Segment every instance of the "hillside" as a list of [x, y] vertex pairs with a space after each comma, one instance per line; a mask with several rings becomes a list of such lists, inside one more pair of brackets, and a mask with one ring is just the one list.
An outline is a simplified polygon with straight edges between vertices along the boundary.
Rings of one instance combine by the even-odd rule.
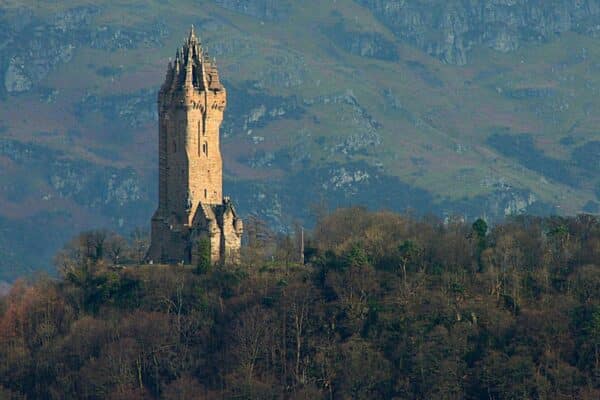
[[362, 204], [370, 207], [493, 219], [516, 213], [561, 214], [599, 211], [600, 134], [598, 128], [600, 77], [598, 33], [600, 2], [575, 0], [495, 2], [358, 0], [306, 1], [236, 0], [102, 3], [68, 0], [59, 2], [5, 1], [0, 9], [0, 119], [0, 279], [10, 279], [28, 270], [48, 268], [52, 253], [74, 233], [92, 227], [107, 227], [127, 232], [147, 225], [156, 203], [156, 92], [164, 77], [166, 66], [190, 25], [194, 24], [212, 55], [216, 56], [229, 96], [222, 143], [226, 174], [225, 191], [234, 198], [242, 215], [257, 214], [282, 230], [296, 220], [313, 221], [312, 209]]
[[268, 239], [268, 235], [252, 236], [239, 269], [230, 266], [207, 268], [172, 266], [113, 266], [107, 241], [98, 241], [90, 248], [85, 240], [72, 242], [61, 254], [61, 279], [16, 283], [7, 297], [0, 299], [0, 398], [21, 399], [140, 399], [370, 399], [598, 399], [600, 395], [600, 221], [587, 215], [575, 218], [515, 218], [488, 231], [481, 219], [471, 226], [460, 221], [420, 220], [388, 212], [368, 213], [361, 209], [344, 209], [320, 220], [306, 248], [306, 265], [299, 264], [294, 237]]

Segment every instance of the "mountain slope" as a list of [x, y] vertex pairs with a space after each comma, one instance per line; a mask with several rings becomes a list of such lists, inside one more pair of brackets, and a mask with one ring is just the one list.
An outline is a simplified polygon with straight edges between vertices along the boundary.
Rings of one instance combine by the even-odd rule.
[[106, 5], [76, 0], [57, 2], [8, 1], [0, 10], [0, 21], [6, 29], [0, 32], [0, 236], [0, 278], [12, 278], [24, 269], [46, 267], [56, 247], [79, 229], [104, 226], [126, 232], [137, 226], [146, 226], [155, 205], [157, 160], [155, 94], [171, 58], [189, 26], [195, 24], [211, 54], [216, 56], [230, 98], [222, 133], [226, 176], [225, 191], [234, 197], [242, 214], [257, 213], [282, 230], [295, 219], [311, 221], [311, 206], [367, 205], [371, 207], [497, 218], [517, 212], [552, 213], [598, 212], [600, 196], [600, 135], [597, 129], [600, 85], [600, 46], [595, 38], [599, 7], [597, 1], [507, 2], [340, 0], [336, 2], [249, 0], [114, 2]]

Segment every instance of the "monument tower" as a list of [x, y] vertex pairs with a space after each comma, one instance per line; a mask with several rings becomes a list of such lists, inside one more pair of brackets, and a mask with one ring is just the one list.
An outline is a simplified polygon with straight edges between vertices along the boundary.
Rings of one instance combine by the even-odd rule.
[[200, 241], [208, 239], [212, 262], [235, 262], [239, 255], [243, 225], [229, 198], [222, 196], [222, 163], [219, 132], [226, 104], [226, 91], [219, 78], [216, 62], [208, 57], [192, 28], [183, 46], [178, 49], [173, 63], [169, 63], [166, 79], [158, 94], [159, 134], [159, 205], [152, 219], [151, 244], [148, 255], [149, 261], [164, 263], [182, 262], [196, 264], [200, 255]]

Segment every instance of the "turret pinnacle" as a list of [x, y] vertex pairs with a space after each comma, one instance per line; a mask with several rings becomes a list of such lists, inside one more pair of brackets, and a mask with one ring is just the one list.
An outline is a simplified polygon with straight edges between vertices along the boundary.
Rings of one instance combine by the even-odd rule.
[[194, 44], [198, 42], [198, 40], [195, 34], [195, 31], [194, 26], [192, 23], [188, 38], [188, 43], [190, 44]]
[[166, 90], [171, 84], [174, 78], [174, 67], [171, 61], [169, 61], [168, 66], [166, 78], [165, 82], [161, 90]]
[[188, 56], [186, 65], [185, 76], [185, 85], [186, 89], [191, 90], [193, 87], [193, 65], [194, 63], [192, 51], [192, 47], [191, 46], [188, 50]]

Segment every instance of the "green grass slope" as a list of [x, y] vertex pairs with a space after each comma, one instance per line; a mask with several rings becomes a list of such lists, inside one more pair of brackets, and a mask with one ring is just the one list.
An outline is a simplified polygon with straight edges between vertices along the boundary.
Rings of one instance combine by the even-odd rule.
[[[0, 7], [0, 19], [7, 28], [0, 38], [0, 72], [4, 76], [0, 105], [0, 248], [14, 255], [2, 257], [0, 278], [13, 278], [25, 266], [37, 268], [47, 265], [54, 248], [80, 228], [104, 226], [125, 231], [147, 223], [155, 204], [157, 156], [155, 93], [164, 78], [166, 66], [190, 25], [194, 23], [210, 53], [216, 57], [229, 93], [229, 104], [223, 128], [226, 191], [233, 196], [243, 214], [256, 213], [282, 228], [295, 219], [309, 220], [311, 204], [343, 205], [360, 203], [371, 207], [495, 218], [522, 212], [572, 214], [583, 211], [598, 212], [600, 159], [599, 107], [600, 45], [593, 35], [568, 30], [542, 41], [523, 42], [516, 50], [504, 53], [474, 44], [465, 66], [445, 64], [405, 39], [385, 20], [358, 1], [210, 1], [120, 1], [103, 4], [81, 1], [42, 2], [9, 1]], [[34, 257], [25, 256], [34, 245], [42, 247]]]

